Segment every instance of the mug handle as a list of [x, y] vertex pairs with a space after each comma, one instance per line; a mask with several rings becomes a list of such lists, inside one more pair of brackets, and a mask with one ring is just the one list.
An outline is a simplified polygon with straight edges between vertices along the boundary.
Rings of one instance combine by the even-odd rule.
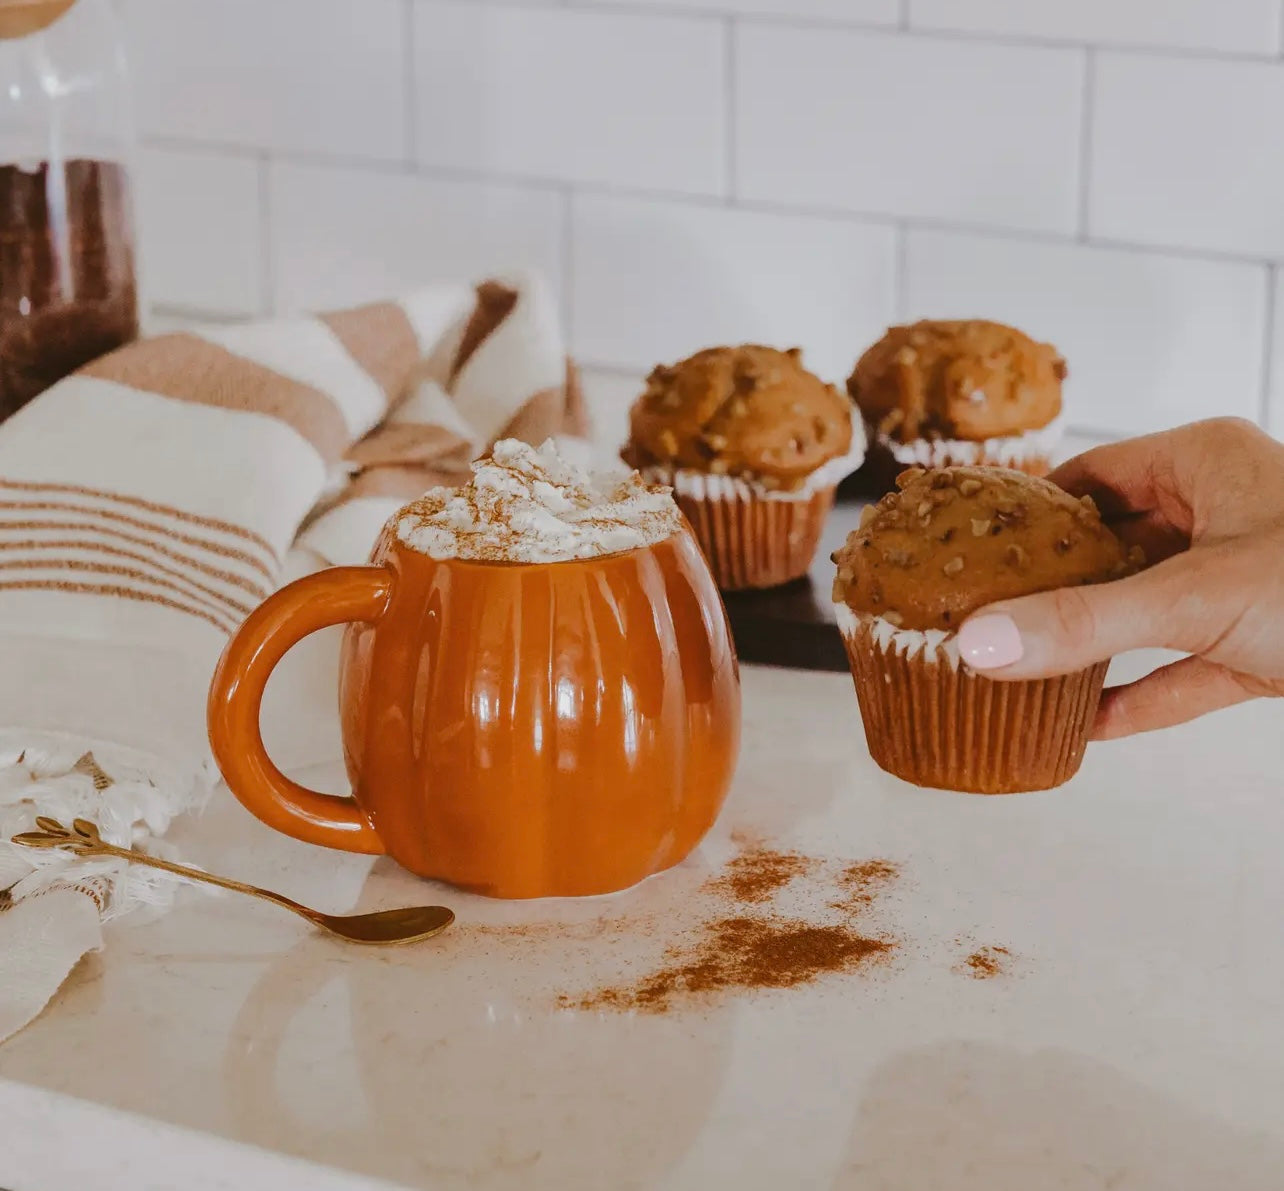
[[207, 725], [212, 752], [230, 790], [247, 809], [271, 828], [306, 842], [364, 854], [383, 854], [385, 848], [353, 799], [313, 791], [287, 778], [270, 759], [263, 744], [260, 727], [261, 702], [269, 676], [288, 650], [304, 637], [323, 628], [354, 621], [376, 623], [387, 608], [394, 580], [389, 570], [379, 566], [331, 568], [296, 580], [273, 594], [245, 620], [226, 647], [213, 677], [207, 704]]

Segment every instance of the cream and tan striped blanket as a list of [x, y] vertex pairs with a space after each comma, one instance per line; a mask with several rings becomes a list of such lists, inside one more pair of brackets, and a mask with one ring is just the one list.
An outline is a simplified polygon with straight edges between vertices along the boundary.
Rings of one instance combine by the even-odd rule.
[[287, 574], [329, 563], [363, 562], [383, 521], [401, 504], [433, 484], [457, 482], [470, 460], [498, 437], [585, 436], [587, 425], [574, 372], [565, 355], [553, 299], [538, 279], [526, 277], [426, 290], [408, 298], [329, 315], [205, 329], [142, 341], [103, 358], [52, 388], [0, 428], [0, 1041], [36, 1015], [81, 955], [101, 945], [100, 921], [144, 901], [165, 902], [174, 886], [144, 870], [27, 851], [5, 842], [41, 815], [95, 819], [108, 840], [164, 849], [162, 837], [175, 815], [201, 807], [217, 781], [204, 736], [204, 699], [213, 667], [232, 629]]

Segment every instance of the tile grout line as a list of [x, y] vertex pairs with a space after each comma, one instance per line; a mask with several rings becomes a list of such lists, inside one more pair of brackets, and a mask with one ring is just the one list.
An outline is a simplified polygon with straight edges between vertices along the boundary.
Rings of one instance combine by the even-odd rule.
[[259, 283], [262, 291], [260, 295], [260, 314], [269, 315], [275, 311], [276, 299], [275, 238], [272, 227], [273, 206], [272, 201], [271, 155], [266, 151], [261, 151], [258, 156], [258, 210], [260, 226]]
[[561, 260], [562, 275], [561, 294], [564, 344], [567, 353], [571, 355], [574, 339], [574, 265], [575, 261], [574, 240], [574, 211], [575, 189], [569, 184], [562, 193]]
[[1278, 266], [1271, 262], [1266, 269], [1266, 291], [1263, 316], [1264, 328], [1262, 359], [1262, 387], [1260, 399], [1259, 424], [1265, 429], [1271, 429], [1274, 400], [1273, 395], [1274, 340], [1276, 331], [1276, 292], [1279, 273]]
[[1077, 219], [1079, 243], [1088, 243], [1089, 232], [1091, 197], [1091, 172], [1095, 115], [1096, 51], [1090, 47], [1085, 51], [1082, 83], [1079, 158], [1078, 162], [1079, 184]]
[[418, 155], [417, 76], [417, 56], [415, 50], [415, 14], [416, 0], [403, 0], [402, 19], [404, 89], [405, 125], [403, 149], [407, 163], [413, 167]]
[[[720, 209], [726, 205], [724, 196], [672, 190], [652, 190], [611, 183], [589, 182], [386, 159], [364, 158], [302, 150], [266, 150], [239, 145], [166, 137], [147, 137], [144, 146], [181, 152], [207, 152], [243, 160], [269, 159], [275, 163], [337, 169], [389, 177], [410, 176], [426, 180], [562, 194], [569, 185], [576, 193], [588, 196]], [[1274, 262], [1268, 253], [1255, 254], [1188, 245], [1127, 240], [1106, 236], [1091, 236], [1080, 241], [1078, 233], [1016, 227], [944, 217], [903, 216], [891, 211], [861, 210], [737, 198], [734, 205], [737, 210], [791, 218], [829, 220], [882, 228], [903, 223], [907, 228], [1054, 246], [1095, 248], [1225, 264], [1262, 266]]]
[[737, 145], [738, 129], [736, 85], [737, 81], [737, 25], [735, 16], [728, 16], [724, 22], [724, 87], [723, 92], [724, 114], [724, 178], [725, 200], [727, 205], [734, 205], [736, 200], [738, 165]]
[[894, 226], [894, 278], [893, 309], [897, 323], [908, 321], [909, 316], [908, 311], [908, 240], [910, 228], [905, 222], [901, 221]]
[[[980, 42], [1004, 47], [1070, 50], [1094, 49], [1118, 53], [1175, 58], [1181, 60], [1213, 60], [1246, 63], [1275, 61], [1282, 53], [1278, 47], [1254, 50], [1203, 48], [1180, 45], [1076, 38], [1058, 38], [1038, 35], [914, 24], [911, 9], [912, 0], [898, 0], [897, 18], [892, 21], [857, 20], [786, 13], [737, 13], [736, 18], [740, 23], [788, 29], [877, 34], [953, 42]], [[651, 4], [634, 0], [613, 0], [608, 6], [589, 0], [561, 0], [562, 7], [571, 12], [674, 18], [692, 20], [717, 20], [725, 16], [725, 10], [680, 3]], [[530, 8], [526, 0], [485, 0], [487, 4], [518, 8]]]

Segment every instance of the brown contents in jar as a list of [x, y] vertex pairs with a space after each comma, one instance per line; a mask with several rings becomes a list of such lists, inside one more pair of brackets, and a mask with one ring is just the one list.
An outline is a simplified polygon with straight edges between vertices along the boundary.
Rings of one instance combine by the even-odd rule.
[[31, 170], [16, 164], [0, 165], [0, 419], [7, 418], [53, 383], [87, 363], [133, 339], [138, 334], [138, 304], [132, 244], [128, 182], [124, 170], [116, 163], [76, 158], [59, 170], [46, 162]]

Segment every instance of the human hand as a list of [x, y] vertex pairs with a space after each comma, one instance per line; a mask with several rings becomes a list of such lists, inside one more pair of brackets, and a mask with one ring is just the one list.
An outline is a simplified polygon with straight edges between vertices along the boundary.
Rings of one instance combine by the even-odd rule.
[[1215, 419], [1092, 450], [1067, 463], [1048, 477], [1074, 495], [1092, 495], [1106, 521], [1125, 542], [1142, 546], [1152, 567], [1130, 577], [1106, 584], [1061, 589], [993, 605], [974, 614], [959, 630], [959, 649], [968, 666], [998, 680], [1023, 680], [1074, 672], [1128, 650], [1147, 647], [1169, 648], [1189, 655], [1137, 681], [1105, 691], [1093, 736], [1106, 739], [1170, 726], [1254, 697], [1284, 694], [1284, 446], [1244, 420]]

